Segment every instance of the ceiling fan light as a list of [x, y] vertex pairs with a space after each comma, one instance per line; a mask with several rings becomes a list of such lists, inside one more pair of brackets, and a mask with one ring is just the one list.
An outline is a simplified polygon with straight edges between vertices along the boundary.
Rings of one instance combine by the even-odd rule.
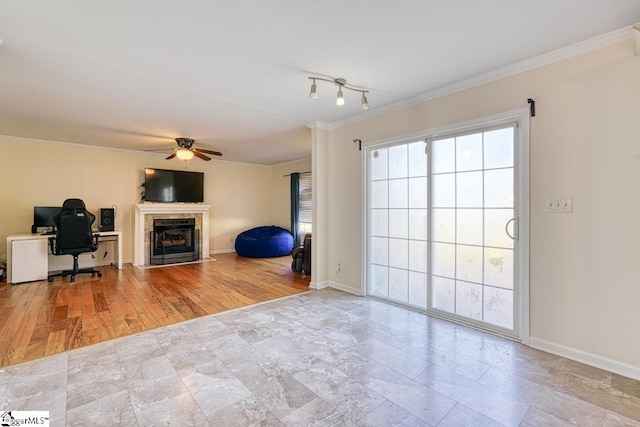
[[185, 148], [181, 148], [176, 151], [176, 157], [182, 160], [186, 161], [191, 159], [194, 157], [194, 153], [192, 151]]

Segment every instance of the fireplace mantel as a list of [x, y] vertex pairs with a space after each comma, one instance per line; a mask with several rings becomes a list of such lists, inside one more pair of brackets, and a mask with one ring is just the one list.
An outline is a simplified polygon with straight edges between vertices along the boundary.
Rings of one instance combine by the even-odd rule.
[[201, 259], [205, 259], [209, 257], [209, 213], [210, 205], [195, 203], [141, 203], [136, 205], [135, 214], [134, 232], [135, 236], [134, 241], [134, 265], [140, 267], [147, 264], [145, 250], [145, 215], [152, 215], [175, 214], [198, 214], [202, 215], [202, 227], [200, 231], [200, 238], [201, 242], [200, 255]]

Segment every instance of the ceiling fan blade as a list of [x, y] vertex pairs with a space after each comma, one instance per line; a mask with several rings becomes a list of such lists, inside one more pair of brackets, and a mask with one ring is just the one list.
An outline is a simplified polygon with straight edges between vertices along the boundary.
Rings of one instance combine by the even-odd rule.
[[175, 151], [167, 157], [166, 158], [165, 160], [168, 160], [174, 158], [176, 155], [176, 151]]
[[195, 148], [194, 151], [200, 151], [201, 153], [205, 153], [214, 155], [218, 156], [222, 156], [222, 153], [218, 151], [214, 151], [205, 149]]
[[197, 150], [192, 150], [193, 154], [197, 157], [203, 160], [207, 161], [211, 160], [211, 158], [201, 153]]

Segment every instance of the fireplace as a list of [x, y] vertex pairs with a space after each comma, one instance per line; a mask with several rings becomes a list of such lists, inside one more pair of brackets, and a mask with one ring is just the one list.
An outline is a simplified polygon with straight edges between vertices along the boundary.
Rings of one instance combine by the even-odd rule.
[[210, 205], [198, 203], [141, 203], [135, 205], [134, 224], [134, 264], [138, 269], [150, 264], [150, 259], [153, 254], [152, 248], [154, 240], [153, 231], [153, 221], [156, 219], [172, 219], [195, 218], [197, 249], [201, 260], [209, 257], [210, 224], [209, 215]]
[[195, 218], [163, 218], [153, 220], [153, 229], [150, 233], [150, 264], [155, 265], [194, 261], [199, 259], [199, 234], [196, 228], [196, 222]]

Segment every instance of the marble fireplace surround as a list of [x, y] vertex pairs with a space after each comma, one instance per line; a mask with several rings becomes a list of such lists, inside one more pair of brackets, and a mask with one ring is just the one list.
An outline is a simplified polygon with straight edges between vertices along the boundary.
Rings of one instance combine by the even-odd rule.
[[200, 233], [200, 259], [207, 259], [209, 256], [209, 213], [210, 205], [195, 203], [141, 203], [136, 205], [134, 223], [134, 265], [140, 267], [148, 265], [150, 247], [149, 234], [153, 229], [153, 219], [158, 218], [195, 218], [196, 222], [196, 228]]

